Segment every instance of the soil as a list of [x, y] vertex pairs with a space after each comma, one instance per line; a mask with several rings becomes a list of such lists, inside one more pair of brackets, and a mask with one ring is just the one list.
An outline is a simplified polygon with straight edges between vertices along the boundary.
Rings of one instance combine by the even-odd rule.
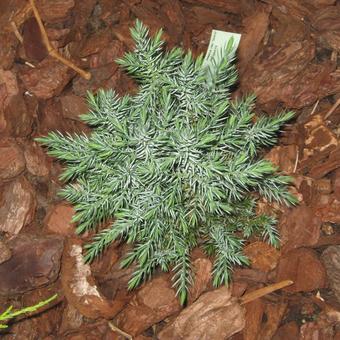
[[[39, 313], [15, 320], [1, 333], [2, 339], [86, 339], [231, 339], [235, 340], [340, 339], [340, 126], [340, 2], [335, 0], [41, 0], [35, 1], [52, 48], [92, 77], [87, 79], [47, 51], [29, 0], [9, 0], [0, 4], [0, 290], [1, 311], [11, 304], [15, 309], [34, 304], [57, 293], [59, 298]], [[126, 288], [132, 269], [120, 269], [119, 260], [128, 250], [128, 245], [114, 243], [102, 256], [89, 266], [82, 261], [82, 246], [91, 235], [77, 235], [71, 219], [74, 211], [72, 206], [58, 198], [57, 192], [63, 185], [58, 178], [63, 166], [49, 156], [33, 139], [55, 130], [68, 133], [91, 132], [79, 119], [79, 115], [87, 111], [86, 92], [113, 88], [120, 94], [135, 91], [135, 85], [114, 61], [133, 47], [129, 30], [137, 17], [154, 32], [163, 26], [167, 46], [181, 46], [197, 55], [207, 50], [212, 29], [241, 33], [242, 37], [238, 52], [239, 83], [233, 94], [233, 99], [252, 92], [257, 96], [256, 113], [274, 116], [280, 110], [294, 110], [297, 116], [281, 133], [278, 145], [264, 155], [279, 166], [282, 171], [295, 178], [291, 189], [299, 199], [299, 205], [291, 209], [261, 201], [259, 211], [275, 211], [279, 220], [281, 247], [279, 251], [253, 237], [246, 245], [245, 252], [252, 262], [248, 268], [235, 268], [231, 286], [214, 289], [211, 284], [212, 261], [197, 249], [192, 255], [196, 278], [186, 307], [180, 307], [168, 274], [160, 273], [135, 291], [129, 292]], [[293, 284], [244, 304], [241, 296], [284, 280], [292, 280]]]

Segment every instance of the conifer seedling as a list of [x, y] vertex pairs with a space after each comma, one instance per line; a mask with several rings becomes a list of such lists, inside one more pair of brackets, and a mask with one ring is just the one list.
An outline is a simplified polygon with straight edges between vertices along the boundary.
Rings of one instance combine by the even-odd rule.
[[13, 306], [9, 306], [6, 310], [0, 313], [0, 330], [8, 328], [8, 323], [12, 320], [16, 318], [16, 317], [35, 312], [41, 308], [57, 298], [57, 294], [55, 294], [55, 295], [32, 306], [26, 307], [24, 307], [18, 310], [13, 310]]
[[229, 283], [233, 266], [248, 264], [248, 260], [242, 251], [245, 240], [255, 233], [274, 246], [280, 245], [275, 217], [255, 214], [257, 198], [262, 196], [267, 200], [289, 205], [296, 204], [296, 199], [286, 189], [292, 178], [279, 173], [274, 164], [259, 157], [259, 149], [276, 144], [280, 127], [294, 116], [293, 112], [283, 112], [274, 117], [254, 116], [254, 96], [248, 96], [240, 100], [230, 101], [230, 90], [238, 78], [233, 58], [228, 47], [220, 61], [204, 67], [202, 55], [195, 59], [190, 51], [186, 53], [180, 48], [165, 50], [161, 30], [151, 38], [147, 27], [137, 20], [131, 32], [136, 48], [117, 61], [139, 84], [138, 94], [120, 97], [112, 90], [102, 90], [88, 96], [89, 112], [81, 116], [82, 120], [94, 128], [90, 135], [63, 135], [57, 131], [37, 140], [49, 148], [49, 154], [65, 162], [66, 168], [60, 177], [67, 182], [60, 195], [74, 205], [76, 213], [72, 220], [78, 224], [77, 233], [95, 229], [99, 224], [112, 219], [112, 225], [96, 234], [92, 242], [86, 246], [86, 261], [92, 261], [115, 240], [124, 240], [133, 246], [121, 266], [137, 265], [129, 284], [130, 290], [150, 277], [157, 268], [174, 273], [172, 279], [181, 303], [185, 303], [193, 277], [190, 255], [193, 248], [200, 246], [214, 259], [213, 274], [213, 286]]

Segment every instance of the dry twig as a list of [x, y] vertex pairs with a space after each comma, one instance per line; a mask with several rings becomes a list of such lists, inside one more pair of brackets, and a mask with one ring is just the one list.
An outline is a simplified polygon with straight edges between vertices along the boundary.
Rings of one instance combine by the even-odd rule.
[[312, 116], [315, 112], [320, 100], [317, 100], [317, 101], [314, 106], [310, 114]]
[[296, 156], [295, 164], [294, 166], [293, 173], [295, 173], [297, 169], [299, 158], [299, 150], [297, 147]]
[[326, 120], [329, 116], [333, 114], [333, 113], [337, 108], [340, 104], [340, 100], [339, 98], [336, 102], [326, 114], [324, 118]]
[[19, 31], [15, 22], [13, 21], [10, 22], [12, 29], [13, 27], [13, 31], [15, 35], [22, 45], [23, 43], [23, 38]]
[[32, 68], [33, 68], [37, 67], [31, 63], [27, 61], [25, 61], [25, 65], [26, 65]]
[[111, 330], [123, 336], [127, 339], [131, 340], [133, 339], [131, 335], [123, 331], [117, 327], [110, 321], [109, 320], [108, 324]]
[[38, 10], [35, 4], [35, 0], [29, 0], [30, 3], [35, 17], [37, 21], [42, 37], [43, 42], [49, 54], [50, 55], [55, 58], [62, 62], [62, 63], [76, 71], [81, 76], [87, 80], [91, 79], [91, 75], [90, 73], [83, 70], [78, 67], [72, 62], [61, 55], [53, 48], [49, 40], [45, 29], [43, 24]]
[[293, 281], [289, 280], [286, 280], [279, 282], [259, 289], [244, 295], [240, 299], [240, 304], [242, 305], [248, 303], [268, 294], [269, 294], [275, 291], [293, 284]]
[[14, 23], [16, 27], [20, 27], [31, 15], [32, 8], [29, 2], [26, 5], [22, 6], [15, 6], [14, 1], [12, 2], [12, 7], [16, 8], [11, 13], [8, 19], [8, 24], [1, 28], [3, 32], [8, 32], [13, 31], [13, 24], [11, 23]]

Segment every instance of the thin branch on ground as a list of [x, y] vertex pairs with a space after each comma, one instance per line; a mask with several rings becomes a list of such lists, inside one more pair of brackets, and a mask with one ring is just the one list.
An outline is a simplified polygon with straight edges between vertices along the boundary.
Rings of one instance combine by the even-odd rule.
[[59, 53], [56, 49], [54, 49], [50, 42], [48, 37], [40, 15], [38, 10], [35, 4], [35, 0], [29, 0], [30, 3], [35, 17], [37, 21], [42, 37], [42, 40], [49, 54], [50, 55], [75, 71], [81, 76], [87, 80], [91, 79], [91, 75], [90, 73], [83, 70], [77, 66], [71, 61], [65, 58], [61, 55]]
[[131, 335], [123, 331], [117, 327], [110, 321], [109, 320], [108, 324], [111, 330], [123, 336], [127, 339], [131, 340], [133, 339]]
[[315, 113], [316, 109], [318, 106], [320, 100], [317, 100], [317, 101], [314, 106], [310, 114], [311, 116]]
[[329, 118], [337, 108], [340, 104], [340, 100], [339, 98], [336, 102], [326, 114], [324, 118], [325, 120]]
[[295, 164], [294, 166], [293, 173], [297, 173], [296, 172], [298, 166], [299, 156], [299, 150], [297, 147], [296, 156]]
[[240, 298], [240, 304], [243, 305], [264, 296], [269, 294], [275, 291], [291, 285], [295, 282], [289, 280], [285, 280], [280, 282], [279, 282], [259, 289], [252, 292], [246, 294]]
[[22, 45], [23, 43], [23, 38], [19, 31], [15, 22], [13, 21], [10, 22], [10, 23], [13, 29], [13, 31], [16, 37], [20, 42]]

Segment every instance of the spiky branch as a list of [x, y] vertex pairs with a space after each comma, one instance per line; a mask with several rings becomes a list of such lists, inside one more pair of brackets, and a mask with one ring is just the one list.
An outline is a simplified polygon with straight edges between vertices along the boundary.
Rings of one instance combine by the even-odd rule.
[[86, 246], [86, 260], [91, 261], [113, 241], [123, 239], [134, 245], [122, 264], [126, 266], [136, 262], [136, 270], [129, 284], [132, 289], [150, 277], [157, 267], [164, 271], [173, 270], [173, 281], [182, 303], [186, 300], [188, 289], [193, 279], [190, 258], [191, 249], [201, 243], [210, 255], [215, 256], [214, 273], [215, 286], [228, 283], [233, 266], [249, 263], [242, 253], [243, 241], [256, 232], [274, 246], [278, 246], [278, 235], [273, 217], [255, 215], [256, 202], [253, 193], [257, 192], [268, 200], [288, 204], [296, 204], [296, 199], [286, 190], [291, 178], [278, 173], [271, 163], [257, 157], [260, 147], [274, 145], [280, 127], [294, 115], [290, 111], [274, 117], [258, 117], [254, 124], [254, 97], [250, 96], [234, 102], [229, 99], [230, 87], [236, 82], [236, 70], [227, 48], [220, 62], [213, 63], [213, 68], [205, 68], [202, 55], [195, 60], [190, 52], [186, 54], [179, 48], [164, 52], [161, 31], [151, 38], [146, 27], [138, 20], [131, 31], [137, 48], [117, 61], [140, 83], [139, 92], [133, 96], [120, 97], [112, 90], [106, 91], [100, 90], [96, 95], [88, 94], [89, 112], [81, 118], [94, 128], [91, 135], [63, 135], [53, 132], [38, 140], [48, 147], [50, 154], [65, 162], [68, 166], [62, 175], [62, 179], [71, 181], [61, 192], [62, 196], [74, 204], [76, 212], [73, 220], [78, 223], [77, 232], [92, 230], [101, 222], [113, 220], [111, 226], [96, 235], [92, 243]]

